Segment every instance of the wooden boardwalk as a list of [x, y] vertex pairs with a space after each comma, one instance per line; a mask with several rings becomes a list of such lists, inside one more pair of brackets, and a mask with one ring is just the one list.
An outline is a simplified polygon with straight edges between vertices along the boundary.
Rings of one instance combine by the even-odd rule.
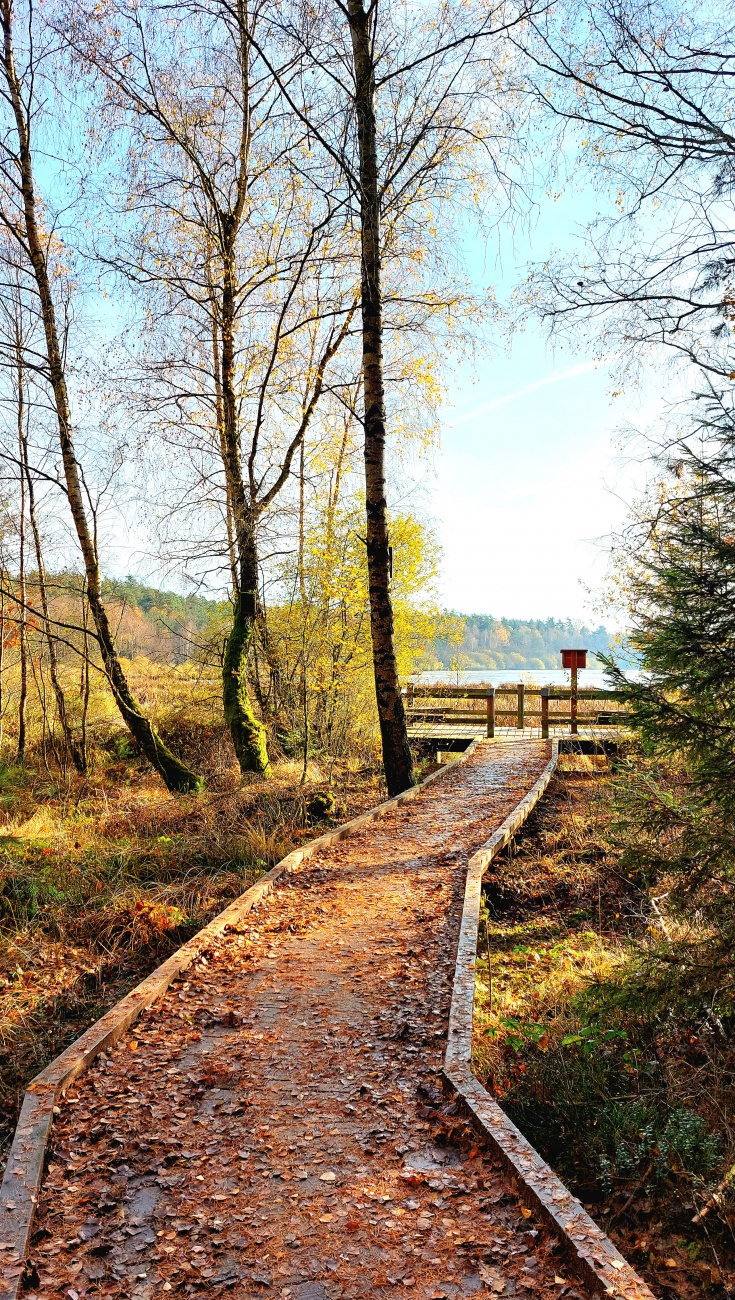
[[127, 1294], [143, 1300], [164, 1288], [230, 1290], [233, 1295], [291, 1295], [301, 1300], [390, 1295], [459, 1297], [484, 1291], [494, 1283], [531, 1278], [538, 1297], [558, 1296], [558, 1264], [546, 1238], [540, 1239], [462, 1121], [447, 1112], [440, 1077], [467, 854], [483, 843], [548, 760], [545, 745], [486, 747], [442, 781], [442, 799], [427, 794], [305, 865], [241, 934], [227, 936], [135, 1026], [134, 1035], [89, 1072], [72, 1094], [55, 1132], [55, 1153], [39, 1205], [39, 1297], [65, 1291]]
[[[550, 767], [548, 743], [510, 739], [478, 746], [435, 784], [283, 875], [267, 902], [198, 949], [198, 959], [71, 1088], [58, 1108], [46, 1174], [38, 1199], [31, 1259], [5, 1265], [0, 1295], [16, 1294], [22, 1271], [27, 1300], [50, 1298], [189, 1296], [202, 1293], [290, 1300], [396, 1300], [462, 1300], [467, 1295], [589, 1298], [595, 1289], [569, 1270], [559, 1236], [520, 1203], [504, 1167], [441, 1087], [460, 927], [473, 952], [464, 899], [467, 864]], [[575, 1246], [604, 1256], [606, 1240], [539, 1159], [541, 1206], [568, 1203]], [[651, 1298], [635, 1279], [624, 1289], [625, 1264], [608, 1251], [614, 1295]], [[21, 1133], [14, 1147], [17, 1161], [34, 1159]], [[3, 1202], [5, 1232], [19, 1205]], [[521, 1144], [518, 1168], [532, 1168]]]

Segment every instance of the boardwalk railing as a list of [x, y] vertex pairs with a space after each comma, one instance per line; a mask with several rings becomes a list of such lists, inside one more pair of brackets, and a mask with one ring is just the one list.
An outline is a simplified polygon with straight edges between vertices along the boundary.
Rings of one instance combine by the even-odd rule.
[[542, 738], [548, 738], [550, 730], [567, 727], [575, 734], [580, 726], [593, 728], [624, 725], [627, 712], [619, 693], [599, 688], [579, 689], [574, 693], [571, 687], [539, 686], [519, 682], [497, 686], [407, 685], [405, 697], [409, 728], [423, 724], [422, 729], [452, 726], [484, 725], [487, 737], [494, 737], [497, 727], [523, 729], [527, 727], [540, 729]]

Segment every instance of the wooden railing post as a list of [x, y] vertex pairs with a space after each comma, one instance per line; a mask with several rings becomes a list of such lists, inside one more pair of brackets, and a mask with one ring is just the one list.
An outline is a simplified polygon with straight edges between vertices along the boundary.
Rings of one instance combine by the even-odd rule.
[[519, 682], [517, 690], [517, 728], [523, 730], [525, 723], [525, 685]]
[[549, 735], [549, 687], [542, 687], [541, 694], [541, 731], [542, 739], [548, 739]]
[[487, 738], [493, 738], [495, 734], [495, 690], [493, 686], [489, 691], [487, 697]]

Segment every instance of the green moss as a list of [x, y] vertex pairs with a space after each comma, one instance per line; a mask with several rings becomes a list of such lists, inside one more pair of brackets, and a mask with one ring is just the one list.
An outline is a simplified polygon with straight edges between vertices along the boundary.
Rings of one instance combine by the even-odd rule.
[[245, 615], [239, 598], [233, 612], [233, 624], [227, 643], [223, 666], [223, 709], [226, 723], [229, 728], [239, 765], [243, 773], [253, 772], [267, 778], [272, 774], [267, 749], [266, 731], [262, 722], [256, 717], [247, 687], [247, 657], [252, 637], [252, 626]]

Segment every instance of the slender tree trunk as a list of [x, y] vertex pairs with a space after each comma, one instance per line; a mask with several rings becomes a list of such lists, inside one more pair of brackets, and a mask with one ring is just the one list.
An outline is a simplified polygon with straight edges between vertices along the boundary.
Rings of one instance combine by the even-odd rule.
[[[225, 434], [224, 407], [222, 389], [222, 372], [219, 339], [219, 325], [216, 308], [216, 298], [213, 289], [211, 293], [213, 366], [215, 387], [215, 409], [219, 444], [223, 465], [227, 466], [228, 461]], [[237, 596], [239, 588], [232, 504], [232, 496], [227, 479], [226, 486], [226, 524], [228, 543], [228, 552], [233, 593], [233, 597]]]
[[245, 536], [238, 540], [240, 588], [234, 602], [232, 627], [226, 645], [223, 667], [223, 703], [225, 720], [230, 731], [238, 760], [242, 771], [253, 771], [268, 778], [271, 770], [267, 752], [265, 727], [254, 713], [247, 686], [247, 660], [257, 614], [257, 593], [258, 569], [254, 525], [251, 530], [251, 541]]
[[50, 380], [54, 398], [68, 498], [85, 567], [88, 600], [107, 677], [122, 717], [137, 745], [159, 773], [170, 790], [181, 793], [202, 789], [202, 781], [171, 753], [141, 710], [131, 691], [118, 656], [101, 593], [101, 580], [96, 546], [89, 527], [73, 440], [71, 414], [46, 257], [38, 224], [30, 139], [30, 124], [15, 66], [13, 44], [13, 0], [0, 0], [3, 35], [3, 71], [17, 131], [19, 184], [23, 206], [23, 231], [32, 263], [44, 329]]
[[64, 768], [56, 748], [54, 735], [49, 720], [47, 704], [46, 685], [44, 676], [42, 659], [43, 651], [43, 644], [41, 643], [37, 664], [30, 656], [30, 664], [41, 710], [42, 727], [41, 732], [41, 750], [44, 766], [50, 779], [52, 775], [48, 760], [48, 753], [47, 738], [58, 766]]
[[363, 0], [347, 0], [353, 52], [361, 195], [361, 296], [363, 347], [364, 445], [367, 533], [367, 559], [374, 672], [385, 776], [389, 795], [395, 795], [413, 784], [412, 758], [408, 741], [405, 712], [400, 691], [394, 641], [394, 624], [390, 585], [390, 562], [385, 483], [385, 414], [382, 342], [382, 314], [380, 218], [375, 111], [374, 105], [375, 85], [370, 15], [363, 7]]
[[284, 671], [278, 648], [274, 643], [269, 634], [267, 614], [262, 602], [259, 601], [257, 611], [256, 635], [262, 648], [268, 670], [268, 694], [263, 693], [261, 702], [262, 707], [266, 708], [271, 718], [276, 718], [283, 704], [283, 693]]
[[83, 587], [81, 599], [81, 609], [83, 633], [83, 651], [80, 678], [81, 717], [80, 722], [80, 747], [83, 758], [85, 773], [88, 769], [87, 722], [90, 693], [90, 652], [88, 626], [89, 621], [88, 612], [88, 603], [86, 597], [86, 591]]
[[[322, 727], [327, 750], [331, 755], [340, 676], [344, 669], [340, 646], [332, 645], [330, 681], [322, 691], [317, 723]], [[350, 420], [345, 418], [342, 438], [336, 462], [334, 479], [329, 492], [325, 533], [325, 553], [331, 555], [334, 542], [334, 523], [339, 501], [350, 430]], [[322, 625], [327, 629], [332, 621], [332, 592], [328, 589], [324, 595], [321, 616]], [[344, 600], [337, 605], [337, 615], [342, 627], [341, 644], [345, 642], [347, 633]]]
[[302, 440], [300, 450], [299, 473], [299, 539], [298, 570], [301, 611], [301, 696], [303, 731], [303, 755], [301, 781], [302, 787], [306, 782], [308, 771], [309, 729], [307, 675], [307, 626], [308, 608], [304, 565], [305, 561], [305, 440]]
[[[4, 606], [5, 596], [4, 589], [0, 588], [0, 754], [2, 749], [4, 726], [5, 702], [3, 675], [5, 666], [4, 662], [5, 654], [5, 629]], [[0, 582], [2, 582], [4, 588], [4, 574], [0, 569]]]
[[233, 619], [225, 650], [223, 669], [223, 709], [241, 772], [254, 772], [267, 778], [271, 773], [264, 725], [255, 714], [247, 685], [247, 660], [254, 633], [258, 601], [257, 514], [252, 491], [247, 495], [243, 476], [240, 431], [236, 397], [235, 360], [237, 272], [236, 244], [248, 197], [250, 134], [250, 18], [245, 0], [236, 0], [234, 8], [239, 36], [241, 123], [236, 191], [232, 207], [218, 210], [218, 253], [221, 260], [221, 288], [217, 305], [213, 300], [212, 322], [217, 414], [226, 483], [228, 522], [233, 588]]
[[265, 777], [271, 774], [264, 725], [255, 715], [247, 684], [247, 660], [257, 616], [258, 564], [257, 549], [257, 517], [247, 497], [243, 477], [235, 385], [235, 276], [234, 253], [230, 246], [225, 257], [221, 309], [221, 350], [222, 447], [228, 493], [233, 519], [237, 565], [237, 585], [234, 592], [233, 623], [227, 643], [223, 668], [223, 702], [225, 719], [231, 734], [236, 755], [242, 772], [254, 772]]
[[22, 374], [18, 373], [17, 406], [20, 473], [19, 564], [19, 607], [20, 613], [19, 636], [20, 666], [20, 689], [18, 711], [18, 736], [16, 758], [17, 763], [23, 763], [25, 759], [26, 743], [26, 712], [28, 689], [28, 673], [27, 602], [25, 542], [26, 506], [26, 481], [22, 469], [22, 430], [24, 414], [24, 395]]
[[[66, 701], [59, 677], [56, 644], [52, 633], [40, 532], [35, 507], [35, 492], [29, 463], [27, 435], [23, 429], [21, 436], [22, 469], [27, 485], [28, 515], [34, 542], [40, 602], [49, 657], [49, 674], [65, 746], [78, 773], [86, 775], [86, 763], [84, 751], [76, 742], [68, 714]], [[18, 364], [19, 374], [22, 361], [19, 348]]]

